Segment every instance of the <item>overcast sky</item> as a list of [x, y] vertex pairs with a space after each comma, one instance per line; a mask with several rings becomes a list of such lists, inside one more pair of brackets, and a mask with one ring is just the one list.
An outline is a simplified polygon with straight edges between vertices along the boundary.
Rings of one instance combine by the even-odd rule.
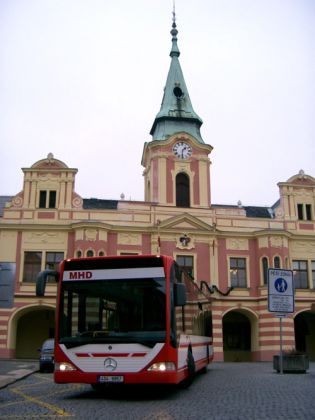
[[[159, 110], [170, 62], [172, 10], [173, 0], [0, 0], [0, 195], [15, 195], [22, 189], [23, 181], [22, 167], [28, 167], [51, 153], [68, 166], [79, 170], [76, 179], [76, 192], [84, 198], [119, 199], [122, 192], [127, 199], [144, 200], [141, 160], [144, 142], [151, 141], [150, 130], [155, 117]], [[201, 129], [204, 142], [213, 146], [211, 172], [212, 204], [236, 204], [239, 199], [245, 205], [271, 205], [279, 198], [277, 183], [286, 180], [301, 169], [315, 178], [315, 0], [176, 0], [176, 10], [180, 61], [194, 110], [204, 120]]]

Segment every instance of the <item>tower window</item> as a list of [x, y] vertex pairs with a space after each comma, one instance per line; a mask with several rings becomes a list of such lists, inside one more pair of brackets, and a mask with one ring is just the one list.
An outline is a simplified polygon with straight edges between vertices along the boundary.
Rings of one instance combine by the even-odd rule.
[[305, 206], [306, 214], [306, 220], [312, 220], [311, 204], [310, 206], [310, 204], [306, 204]]
[[40, 191], [39, 208], [46, 208], [46, 203], [47, 191]]
[[303, 204], [298, 204], [297, 206], [298, 214], [298, 218], [299, 220], [303, 220]]
[[49, 208], [55, 208], [56, 206], [56, 191], [49, 191]]
[[308, 220], [308, 221], [312, 220], [312, 208], [311, 204], [297, 204], [297, 210], [298, 220]]
[[50, 208], [48, 209], [56, 208], [56, 191], [52, 190], [51, 191], [41, 190], [39, 194], [39, 208]]
[[190, 193], [189, 178], [186, 174], [181, 172], [181, 173], [177, 174], [176, 179], [176, 206], [179, 207], [190, 207]]

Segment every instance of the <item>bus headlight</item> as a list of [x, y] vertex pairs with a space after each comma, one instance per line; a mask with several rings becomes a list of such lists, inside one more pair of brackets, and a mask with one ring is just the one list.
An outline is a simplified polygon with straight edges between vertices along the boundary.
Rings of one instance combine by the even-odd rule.
[[176, 369], [175, 363], [171, 362], [157, 362], [159, 363], [155, 363], [148, 368], [148, 371], [162, 372], [169, 371], [175, 371]]
[[66, 362], [63, 362], [59, 363], [55, 363], [55, 370], [62, 371], [60, 372], [73, 371], [77, 369], [70, 363]]

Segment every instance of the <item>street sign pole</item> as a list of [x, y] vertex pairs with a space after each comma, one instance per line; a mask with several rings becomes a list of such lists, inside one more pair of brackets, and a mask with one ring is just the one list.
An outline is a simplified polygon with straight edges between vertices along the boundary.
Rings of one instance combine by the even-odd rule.
[[279, 360], [280, 364], [280, 374], [283, 374], [283, 359], [282, 342], [282, 317], [280, 317], [280, 362]]
[[280, 374], [283, 374], [283, 351], [282, 328], [282, 318], [287, 316], [287, 313], [294, 313], [294, 297], [293, 274], [292, 270], [270, 269], [268, 271], [268, 308], [269, 312], [275, 312], [279, 313], [276, 316], [280, 318], [280, 353], [279, 358], [280, 370]]
[[280, 326], [280, 345], [279, 360], [279, 364], [280, 374], [283, 374], [283, 342], [282, 323], [282, 319], [287, 317], [287, 314], [283, 313], [280, 313], [276, 314], [276, 317], [279, 318]]

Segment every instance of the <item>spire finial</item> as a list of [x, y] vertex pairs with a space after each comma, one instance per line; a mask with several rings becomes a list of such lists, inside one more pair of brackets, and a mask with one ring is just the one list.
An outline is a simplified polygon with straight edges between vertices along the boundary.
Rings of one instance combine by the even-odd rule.
[[172, 36], [172, 47], [170, 55], [172, 57], [177, 56], [175, 57], [179, 57], [180, 53], [180, 52], [177, 45], [177, 36], [178, 32], [176, 28], [176, 19], [175, 4], [175, 0], [173, 0], [173, 9], [172, 13], [173, 17], [172, 29], [170, 32]]
[[175, 0], [173, 0], [173, 13], [172, 11], [173, 17], [173, 26], [175, 23], [175, 27], [176, 25], [175, 21], [176, 23], [176, 19], [175, 4]]

